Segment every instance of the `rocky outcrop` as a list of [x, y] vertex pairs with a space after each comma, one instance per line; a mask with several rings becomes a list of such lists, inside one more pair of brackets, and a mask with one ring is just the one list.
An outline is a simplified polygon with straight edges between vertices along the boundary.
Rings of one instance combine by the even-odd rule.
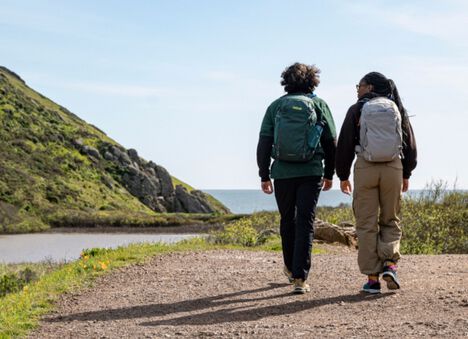
[[195, 190], [189, 193], [186, 188], [180, 185], [177, 185], [175, 190], [176, 206], [175, 211], [178, 212], [199, 213], [212, 213], [215, 211], [206, 200], [206, 198], [203, 193], [203, 192]]
[[[184, 187], [180, 185], [174, 188], [171, 176], [165, 168], [151, 161], [147, 161], [140, 157], [135, 149], [128, 149], [105, 142], [100, 143], [99, 149], [83, 144], [82, 140], [76, 140], [72, 143], [82, 154], [86, 154], [94, 163], [105, 168], [113, 179], [119, 183], [124, 187], [134, 196], [151, 209], [157, 212], [209, 213], [217, 211], [209, 202], [207, 197], [203, 192], [196, 190], [190, 192]], [[102, 180], [105, 185], [110, 188], [114, 186], [110, 177], [103, 177]]]
[[314, 238], [318, 240], [322, 240], [328, 243], [340, 243], [352, 247], [357, 247], [357, 238], [355, 229], [353, 225], [344, 223], [339, 225], [332, 224], [318, 219], [316, 219], [314, 223]]

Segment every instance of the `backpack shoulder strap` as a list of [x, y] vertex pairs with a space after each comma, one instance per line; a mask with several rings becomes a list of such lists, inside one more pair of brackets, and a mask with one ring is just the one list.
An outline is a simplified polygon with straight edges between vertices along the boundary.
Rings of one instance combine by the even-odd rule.
[[317, 117], [317, 123], [321, 123], [323, 126], [326, 122], [323, 118], [322, 112], [316, 103], [316, 98], [318, 98], [316, 94], [312, 93], [311, 94], [307, 94], [305, 95], [311, 102], [316, 113]]
[[362, 111], [362, 109], [365, 103], [369, 102], [372, 99], [368, 98], [361, 98], [363, 99], [359, 99], [357, 103], [361, 106], [359, 108], [356, 112], [354, 116], [355, 120], [355, 122], [356, 126], [360, 126], [360, 119]]

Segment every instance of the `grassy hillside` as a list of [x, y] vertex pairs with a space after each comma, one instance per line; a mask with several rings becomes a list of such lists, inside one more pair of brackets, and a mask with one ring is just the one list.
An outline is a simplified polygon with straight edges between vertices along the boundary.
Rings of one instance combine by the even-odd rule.
[[155, 217], [155, 212], [127, 190], [118, 179], [123, 175], [122, 168], [109, 161], [94, 158], [80, 151], [80, 146], [99, 150], [104, 145], [124, 148], [97, 128], [87, 123], [63, 107], [55, 103], [28, 87], [20, 77], [5, 68], [0, 66], [0, 232], [40, 230], [48, 227], [48, 217], [52, 215], [65, 215], [67, 210], [78, 211], [90, 215], [102, 211], [117, 211], [121, 214]]

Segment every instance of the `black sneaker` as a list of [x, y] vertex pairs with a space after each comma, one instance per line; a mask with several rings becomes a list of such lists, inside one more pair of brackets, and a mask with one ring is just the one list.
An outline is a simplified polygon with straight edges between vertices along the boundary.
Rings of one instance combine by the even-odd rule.
[[366, 293], [375, 294], [381, 293], [381, 286], [379, 281], [368, 281], [367, 283], [363, 285], [363, 287], [361, 291]]
[[390, 290], [395, 290], [400, 289], [400, 284], [398, 279], [396, 270], [391, 268], [388, 266], [384, 266], [383, 270], [382, 279], [385, 280], [387, 284], [387, 288]]

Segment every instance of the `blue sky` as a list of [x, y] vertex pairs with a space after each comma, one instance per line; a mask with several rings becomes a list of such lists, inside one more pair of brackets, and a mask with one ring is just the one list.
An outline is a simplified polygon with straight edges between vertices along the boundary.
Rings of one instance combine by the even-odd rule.
[[395, 81], [412, 120], [418, 144], [419, 163], [410, 183], [410, 188], [421, 188], [433, 179], [442, 179], [459, 188], [468, 188], [466, 138], [468, 122], [468, 29], [468, 3], [464, 1], [230, 1], [18, 1], [0, 0], [0, 64], [16, 72], [32, 87], [101, 129], [125, 147], [137, 149], [141, 156], [164, 166], [174, 175], [198, 188], [258, 188], [255, 154], [258, 132], [266, 107], [283, 92], [279, 82], [282, 69], [296, 61], [317, 65], [322, 70], [321, 83], [316, 93], [328, 102], [339, 129], [349, 106], [356, 101], [355, 83], [368, 71], [380, 71]]

